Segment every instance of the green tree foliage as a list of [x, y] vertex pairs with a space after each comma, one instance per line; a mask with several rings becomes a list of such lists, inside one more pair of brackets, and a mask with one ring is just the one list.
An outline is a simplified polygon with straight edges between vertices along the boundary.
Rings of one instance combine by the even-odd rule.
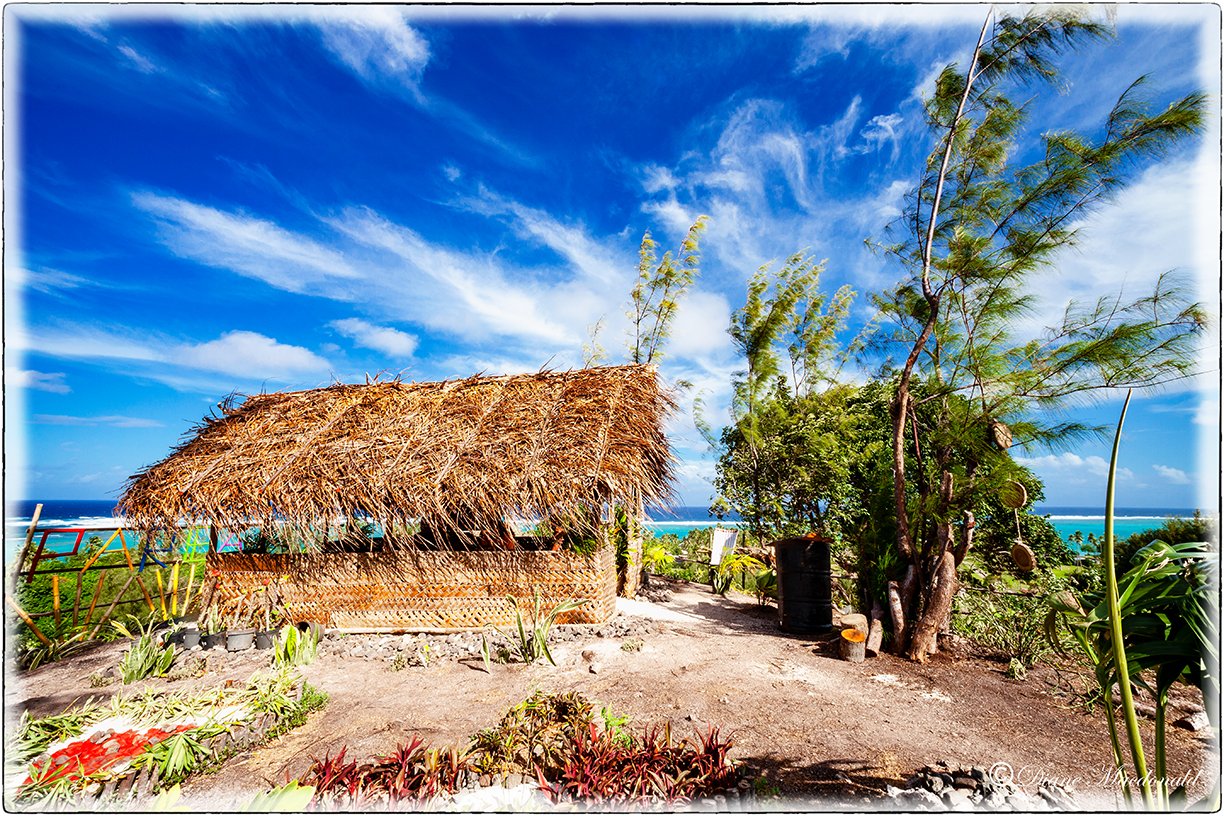
[[1208, 519], [1203, 518], [1200, 511], [1196, 510], [1192, 518], [1168, 518], [1158, 527], [1134, 533], [1117, 545], [1116, 561], [1120, 565], [1129, 565], [1137, 551], [1155, 541], [1161, 541], [1171, 545], [1201, 542], [1214, 542], [1218, 551], [1218, 533]]
[[720, 455], [715, 485], [724, 504], [736, 508], [757, 540], [814, 529], [838, 533], [839, 508], [856, 452], [846, 443], [856, 430], [857, 417], [846, 409], [852, 390], [833, 385], [846, 353], [838, 351], [838, 333], [843, 329], [855, 293], [844, 286], [830, 298], [819, 287], [824, 264], [800, 252], [790, 256], [775, 273], [767, 263], [749, 280], [745, 304], [733, 314], [728, 334], [747, 365], [733, 380], [732, 421], [717, 438], [697, 412], [702, 433]]
[[1027, 111], [1011, 94], [1031, 95], [1030, 80], [1055, 80], [1054, 58], [1065, 49], [1108, 33], [1073, 10], [1045, 10], [987, 20], [967, 68], [949, 65], [940, 76], [925, 113], [937, 142], [885, 249], [908, 273], [899, 286], [875, 299], [889, 330], [880, 335], [882, 349], [900, 349], [905, 361], [894, 367], [898, 384], [892, 407], [893, 496], [898, 553], [907, 570], [901, 586], [908, 623], [896, 642], [920, 661], [935, 648], [935, 634], [946, 627], [960, 559], [953, 524], [994, 486], [982, 474], [1006, 475], [1006, 453], [992, 439], [998, 423], [1006, 423], [1018, 444], [1064, 445], [1097, 429], [1058, 421], [1056, 409], [1073, 399], [1115, 388], [1156, 386], [1193, 373], [1196, 336], [1206, 321], [1201, 307], [1188, 302], [1172, 278], [1164, 275], [1151, 293], [1131, 301], [1110, 294], [1089, 305], [1068, 304], [1060, 320], [1035, 339], [1014, 332], [1034, 306], [1032, 275], [1057, 264], [1060, 250], [1075, 242], [1077, 222], [1126, 184], [1135, 171], [1202, 127], [1204, 95], [1192, 94], [1159, 111], [1152, 110], [1142, 78], [1124, 90], [1097, 134], [1047, 131], [1033, 161], [1017, 147]]
[[[638, 279], [631, 292], [632, 310], [628, 315], [631, 321], [628, 351], [631, 363], [654, 363], [663, 357], [663, 346], [670, 335], [670, 329], [682, 297], [692, 285], [698, 274], [700, 261], [699, 240], [708, 220], [708, 216], [700, 216], [690, 228], [675, 257], [669, 250], [660, 260], [657, 255], [658, 244], [647, 231], [644, 235], [639, 250]], [[593, 335], [588, 357], [596, 353], [598, 346]]]

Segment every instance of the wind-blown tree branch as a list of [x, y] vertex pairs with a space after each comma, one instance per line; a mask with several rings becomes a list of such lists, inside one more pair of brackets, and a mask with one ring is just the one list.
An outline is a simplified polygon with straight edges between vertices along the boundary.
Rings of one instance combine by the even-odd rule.
[[833, 385], [846, 355], [838, 350], [838, 334], [844, 327], [855, 293], [846, 285], [829, 297], [819, 287], [824, 264], [800, 251], [789, 257], [775, 273], [767, 263], [748, 282], [745, 304], [734, 312], [728, 332], [747, 365], [733, 380], [732, 421], [717, 440], [697, 409], [699, 427], [712, 447], [720, 453], [715, 485], [722, 499], [739, 511], [757, 540], [778, 534], [822, 527], [832, 491], [846, 482], [840, 478], [839, 413], [829, 408], [836, 399], [820, 400], [816, 396]]
[[703, 215], [691, 226], [675, 257], [667, 251], [661, 260], [657, 256], [658, 243], [646, 231], [640, 244], [637, 282], [631, 292], [632, 311], [628, 315], [631, 321], [628, 349], [630, 363], [654, 363], [663, 357], [663, 347], [670, 334], [671, 325], [682, 297], [692, 285], [698, 273], [700, 260], [699, 240], [709, 218]]
[[889, 230], [902, 238], [885, 248], [910, 272], [906, 280], [876, 302], [893, 327], [888, 339], [906, 348], [892, 407], [893, 498], [898, 552], [907, 568], [899, 592], [906, 621], [897, 621], [897, 649], [920, 661], [936, 650], [938, 632], [945, 628], [956, 586], [956, 569], [969, 547], [972, 523], [967, 518], [961, 543], [954, 542], [953, 523], [972, 503], [980, 466], [1006, 453], [1006, 434], [992, 446], [989, 431], [1007, 420], [1018, 442], [1058, 445], [1092, 429], [1047, 420], [1038, 413], [1108, 389], [1156, 386], [1192, 374], [1195, 338], [1205, 322], [1202, 308], [1187, 301], [1171, 277], [1163, 276], [1152, 294], [1127, 303], [1119, 296], [1102, 298], [1091, 308], [1070, 303], [1060, 323], [1035, 339], [1020, 338], [1017, 328], [1034, 310], [1033, 275], [1057, 265], [1060, 250], [1075, 242], [1078, 222], [1126, 184], [1133, 173], [1202, 127], [1204, 96], [1195, 93], [1153, 112], [1142, 77], [1123, 92], [1097, 136], [1058, 131], [1041, 135], [1043, 156], [1019, 166], [1017, 145], [1027, 112], [1007, 95], [1033, 79], [1051, 81], [1057, 76], [1053, 60], [1061, 51], [1108, 32], [1072, 11], [1046, 11], [986, 20], [966, 71], [948, 65], [926, 103], [926, 115], [937, 142], [903, 216]]

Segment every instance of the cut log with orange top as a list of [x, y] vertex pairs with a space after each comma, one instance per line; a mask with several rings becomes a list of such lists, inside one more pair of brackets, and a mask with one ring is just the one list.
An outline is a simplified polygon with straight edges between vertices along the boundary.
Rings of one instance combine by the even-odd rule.
[[863, 662], [865, 658], [866, 633], [854, 628], [850, 628], [842, 630], [840, 645], [842, 658], [851, 662]]

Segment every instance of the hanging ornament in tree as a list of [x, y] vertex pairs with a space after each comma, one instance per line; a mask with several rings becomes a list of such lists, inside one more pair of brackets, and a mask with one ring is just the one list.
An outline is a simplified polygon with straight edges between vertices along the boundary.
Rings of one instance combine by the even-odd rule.
[[1025, 572], [1029, 572], [1036, 568], [1037, 564], [1035, 555], [1031, 549], [1022, 540], [1018, 538], [1011, 549], [1011, 556], [1018, 567]]
[[1001, 450], [1006, 451], [1010, 446], [1012, 442], [1012, 434], [1010, 428], [1003, 423], [995, 420], [991, 420], [988, 427], [992, 439], [995, 445]]
[[1023, 484], [1014, 480], [1008, 480], [999, 490], [999, 498], [1004, 507], [1017, 511], [1026, 505], [1028, 499], [1026, 490]]
[[1003, 484], [999, 491], [999, 498], [1003, 506], [1013, 510], [1016, 526], [1016, 540], [1011, 549], [1011, 556], [1018, 567], [1024, 571], [1032, 571], [1037, 565], [1035, 554], [1023, 541], [1019, 519], [1019, 510], [1027, 504], [1028, 499], [1026, 490], [1023, 484], [1013, 479]]

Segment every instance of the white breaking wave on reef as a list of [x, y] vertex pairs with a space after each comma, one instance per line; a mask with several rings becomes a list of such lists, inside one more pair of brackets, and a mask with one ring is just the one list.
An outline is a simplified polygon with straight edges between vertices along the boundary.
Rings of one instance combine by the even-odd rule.
[[[1102, 515], [1049, 515], [1050, 521], [1093, 521], [1104, 522], [1106, 516]], [[1122, 519], [1141, 521], [1150, 521], [1161, 522], [1165, 520], [1166, 516], [1136, 515], [1128, 515], [1114, 514], [1115, 520]]]

